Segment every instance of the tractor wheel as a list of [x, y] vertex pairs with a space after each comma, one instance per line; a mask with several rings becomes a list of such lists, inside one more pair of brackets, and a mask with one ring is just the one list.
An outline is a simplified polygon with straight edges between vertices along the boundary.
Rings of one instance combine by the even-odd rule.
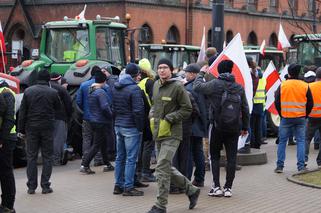
[[278, 135], [278, 131], [280, 123], [280, 116], [278, 115], [272, 114], [274, 113], [267, 112], [268, 129], [270, 135], [276, 136]]

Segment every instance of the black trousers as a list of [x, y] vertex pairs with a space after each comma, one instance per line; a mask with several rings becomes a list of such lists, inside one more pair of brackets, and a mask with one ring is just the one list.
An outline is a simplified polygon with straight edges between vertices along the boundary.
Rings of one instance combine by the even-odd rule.
[[15, 184], [15, 180], [13, 172], [12, 162], [13, 152], [13, 148], [14, 147], [10, 146], [11, 141], [5, 141], [7, 142], [3, 142], [3, 146], [0, 150], [0, 180], [2, 195], [1, 193], [1, 198], [2, 200], [1, 205], [10, 209], [13, 209], [15, 198], [16, 191]]
[[261, 122], [262, 118], [260, 114], [257, 114], [253, 113], [252, 112], [250, 121], [251, 129], [251, 148], [261, 149], [260, 148], [261, 144], [262, 144], [261, 140], [262, 134], [262, 129]]
[[27, 147], [27, 175], [28, 179], [27, 184], [28, 188], [35, 190], [38, 184], [37, 181], [38, 175], [37, 166], [37, 162], [39, 149], [41, 149], [41, 153], [43, 164], [42, 168], [41, 183], [41, 188], [49, 188], [51, 183], [49, 182], [52, 172], [53, 150], [53, 127], [51, 128], [41, 130], [37, 129], [27, 129], [26, 133]]
[[190, 134], [184, 134], [183, 137], [183, 139], [180, 144], [172, 161], [172, 165], [183, 175], [187, 177], [188, 175], [188, 168], [191, 155], [190, 150]]
[[108, 134], [105, 133], [108, 131], [112, 131], [112, 128], [107, 125], [108, 124], [96, 123], [90, 123], [91, 126], [93, 131], [93, 145], [91, 146], [89, 151], [87, 155], [85, 155], [82, 164], [83, 166], [88, 167], [92, 159], [94, 158], [98, 151], [101, 151], [103, 161], [105, 165], [109, 165], [110, 163], [108, 159], [107, 150], [107, 138], [106, 138]]
[[150, 168], [150, 163], [152, 151], [153, 151], [155, 146], [155, 142], [153, 140], [149, 140], [147, 141], [143, 141], [141, 145], [138, 157], [138, 161], [137, 163], [136, 170], [138, 173], [149, 174], [151, 173]]
[[235, 133], [225, 132], [212, 128], [210, 147], [211, 160], [213, 180], [215, 188], [216, 187], [220, 187], [220, 157], [221, 157], [220, 153], [223, 145], [224, 145], [226, 152], [227, 163], [226, 170], [226, 181], [224, 187], [225, 188], [232, 188], [232, 185], [235, 177], [236, 163], [237, 152], [237, 148], [239, 133]]

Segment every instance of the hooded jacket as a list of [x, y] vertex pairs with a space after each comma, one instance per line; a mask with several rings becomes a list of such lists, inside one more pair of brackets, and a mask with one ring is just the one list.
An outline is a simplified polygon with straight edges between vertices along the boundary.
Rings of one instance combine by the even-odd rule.
[[161, 84], [161, 80], [157, 80], [154, 84], [153, 91], [153, 105], [151, 109], [150, 114], [153, 137], [156, 140], [163, 140], [169, 138], [174, 138], [178, 140], [182, 140], [182, 121], [190, 116], [192, 111], [192, 106], [188, 95], [181, 82], [173, 78]]
[[240, 114], [241, 122], [240, 121], [241, 126], [239, 128], [243, 130], [248, 130], [249, 126], [249, 109], [246, 97], [245, 92], [241, 85], [240, 85], [235, 82], [235, 78], [232, 74], [228, 73], [223, 73], [219, 75], [218, 79], [214, 79], [208, 82], [204, 82], [203, 77], [204, 79], [205, 72], [200, 72], [197, 76], [194, 82], [193, 89], [197, 92], [203, 93], [208, 96], [208, 100], [210, 103], [214, 118], [220, 115], [218, 113], [221, 103], [222, 97], [223, 91], [224, 93], [225, 86], [231, 91], [235, 91], [240, 95], [242, 103], [241, 104], [241, 110]]
[[127, 74], [124, 74], [119, 76], [119, 81], [114, 84], [115, 87], [113, 91], [113, 111], [115, 119], [115, 126], [123, 127], [128, 128], [137, 128], [141, 133], [144, 128], [144, 104], [141, 90], [131, 76]]

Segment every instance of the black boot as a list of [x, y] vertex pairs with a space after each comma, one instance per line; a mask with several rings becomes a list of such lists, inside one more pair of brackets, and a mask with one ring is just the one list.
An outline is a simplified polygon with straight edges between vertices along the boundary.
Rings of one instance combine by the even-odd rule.
[[146, 213], [166, 213], [166, 209], [162, 209], [157, 207], [157, 206], [154, 205], [151, 209], [152, 210], [150, 210]]

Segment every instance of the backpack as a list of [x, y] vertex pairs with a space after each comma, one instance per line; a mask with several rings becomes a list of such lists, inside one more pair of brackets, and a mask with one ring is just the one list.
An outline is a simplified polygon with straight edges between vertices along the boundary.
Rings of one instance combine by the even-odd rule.
[[218, 112], [215, 117], [215, 127], [223, 131], [228, 132], [238, 132], [240, 129], [240, 119], [241, 101], [241, 97], [237, 91], [230, 91], [225, 84], [224, 89], [224, 93], [223, 91], [221, 102], [219, 107]]

